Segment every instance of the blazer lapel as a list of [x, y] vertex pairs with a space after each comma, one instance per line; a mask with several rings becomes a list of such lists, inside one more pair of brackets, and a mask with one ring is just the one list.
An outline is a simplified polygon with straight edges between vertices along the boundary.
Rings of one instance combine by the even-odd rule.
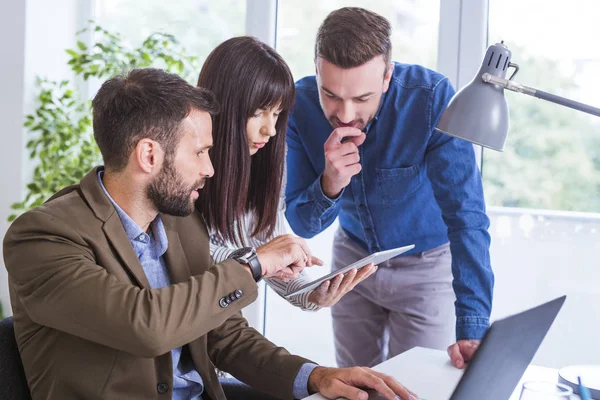
[[174, 284], [188, 280], [192, 274], [184, 252], [177, 230], [170, 226], [171, 224], [164, 220], [168, 220], [162, 215], [168, 242], [168, 247], [165, 255], [165, 259], [170, 275], [172, 283]]
[[96, 216], [98, 218], [104, 222], [103, 227], [105, 235], [120, 257], [125, 267], [135, 279], [140, 287], [151, 288], [144, 271], [126, 234], [121, 221], [114, 207], [104, 192], [99, 182], [98, 173], [104, 167], [98, 167], [89, 172], [81, 181], [80, 185], [80, 189], [89, 206]]
[[[173, 284], [179, 283], [187, 280], [192, 276], [192, 271], [185, 255], [183, 246], [181, 242], [177, 228], [178, 217], [161, 215], [167, 236], [168, 242], [168, 248], [165, 254], [165, 259], [171, 275], [171, 279]], [[188, 344], [193, 361], [204, 383], [205, 391], [205, 397], [208, 396], [213, 400], [224, 400], [225, 396], [221, 387], [213, 365], [208, 355], [207, 348], [207, 336], [205, 335]], [[200, 239], [199, 243], [203, 243]]]
[[103, 226], [103, 229], [107, 238], [119, 255], [122, 260], [125, 267], [137, 281], [138, 285], [145, 288], [150, 288], [149, 282], [132, 245], [126, 234], [121, 221], [117, 213], [115, 212], [108, 218]]

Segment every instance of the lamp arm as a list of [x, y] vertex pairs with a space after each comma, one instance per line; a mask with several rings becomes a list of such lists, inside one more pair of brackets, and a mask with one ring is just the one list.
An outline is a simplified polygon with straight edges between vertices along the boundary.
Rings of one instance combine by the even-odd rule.
[[482, 80], [487, 83], [498, 85], [508, 90], [525, 94], [544, 100], [590, 114], [600, 117], [600, 109], [595, 107], [559, 96], [523, 85], [516, 82], [495, 76], [485, 72], [482, 76]]

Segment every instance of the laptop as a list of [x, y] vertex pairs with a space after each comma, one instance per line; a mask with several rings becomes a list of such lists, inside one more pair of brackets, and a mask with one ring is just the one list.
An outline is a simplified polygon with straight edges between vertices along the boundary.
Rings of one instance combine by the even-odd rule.
[[[469, 362], [463, 375], [449, 400], [506, 400], [511, 396], [525, 371], [529, 365], [566, 299], [566, 295], [553, 300], [531, 309], [494, 322], [487, 331], [473, 359]], [[373, 391], [369, 391], [369, 400], [383, 399], [384, 397]]]

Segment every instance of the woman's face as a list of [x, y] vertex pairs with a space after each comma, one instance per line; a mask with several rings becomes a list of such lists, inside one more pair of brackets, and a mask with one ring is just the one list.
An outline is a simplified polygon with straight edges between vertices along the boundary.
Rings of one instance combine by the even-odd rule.
[[278, 105], [269, 109], [258, 109], [247, 121], [246, 130], [250, 154], [253, 155], [257, 153], [259, 149], [263, 148], [271, 138], [276, 135], [276, 123], [281, 112], [280, 105], [279, 103]]

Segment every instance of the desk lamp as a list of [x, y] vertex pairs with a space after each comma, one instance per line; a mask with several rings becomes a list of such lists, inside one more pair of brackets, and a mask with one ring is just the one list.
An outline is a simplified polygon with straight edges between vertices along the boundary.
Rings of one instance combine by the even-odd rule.
[[[600, 117], [600, 109], [546, 92], [522, 85], [512, 80], [519, 70], [519, 65], [511, 62], [512, 52], [502, 42], [488, 47], [485, 57], [478, 72], [470, 83], [460, 90], [453, 96], [435, 128], [439, 132], [498, 151], [502, 151], [508, 131], [509, 121], [508, 105], [504, 93], [505, 89], [525, 94]], [[514, 67], [514, 71], [509, 79], [505, 79], [508, 69]]]

